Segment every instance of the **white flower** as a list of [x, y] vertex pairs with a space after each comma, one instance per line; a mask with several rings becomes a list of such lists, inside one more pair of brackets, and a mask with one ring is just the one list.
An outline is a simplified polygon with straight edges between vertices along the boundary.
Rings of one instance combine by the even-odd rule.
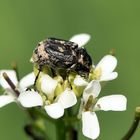
[[34, 84], [35, 76], [33, 72], [31, 73], [30, 73], [24, 77], [19, 81], [17, 79], [16, 72], [13, 70], [0, 70], [0, 86], [5, 90], [4, 94], [0, 96], [0, 107], [2, 107], [12, 102], [17, 102], [17, 98], [14, 93], [14, 92], [9, 85], [5, 79], [4, 80], [3, 73], [5, 72], [11, 80], [14, 85], [15, 85], [18, 90], [18, 91], [22, 92], [23, 91], [29, 87]]
[[97, 98], [101, 90], [101, 87], [99, 81], [91, 81], [85, 89], [84, 89], [82, 102], [81, 103], [81, 107], [79, 112], [79, 116], [80, 114], [82, 118], [82, 131], [85, 136], [92, 139], [96, 139], [99, 135], [100, 133], [100, 129], [98, 119], [96, 115], [95, 111], [103, 110], [104, 111], [110, 111], [108, 110], [117, 111], [122, 111], [126, 110], [126, 106], [127, 100], [125, 96], [121, 95], [112, 95], [103, 97], [97, 100], [96, 98]]
[[[70, 89], [66, 89], [64, 92], [60, 93], [60, 95], [56, 97], [56, 99], [53, 97], [55, 96], [54, 94], [56, 87], [58, 83], [58, 81], [52, 78], [48, 75], [41, 72], [40, 74], [39, 81], [41, 89], [42, 92], [43, 90], [44, 95], [42, 96], [37, 92], [33, 91], [27, 91], [23, 92], [19, 95], [18, 100], [23, 107], [30, 107], [39, 106], [43, 106], [45, 110], [49, 116], [55, 119], [62, 117], [64, 113], [64, 109], [68, 108], [76, 104], [77, 100], [75, 93], [71, 90]], [[43, 99], [44, 97], [43, 96], [47, 96], [45, 97], [47, 98]]]
[[[63, 92], [54, 100], [53, 99], [54, 95], [54, 91], [57, 85], [57, 81], [50, 77], [49, 75], [41, 73], [41, 78], [40, 76], [41, 84], [41, 89], [45, 94], [47, 96], [47, 100], [43, 98], [45, 96], [41, 96], [37, 91], [31, 90], [24, 90], [28, 87], [29, 87], [34, 84], [34, 82], [35, 78], [34, 73], [31, 73], [21, 79], [20, 82], [18, 82], [15, 71], [11, 70], [4, 70], [0, 71], [0, 84], [5, 90], [5, 95], [1, 95], [0, 98], [0, 107], [2, 107], [12, 102], [16, 102], [26, 108], [29, 108], [39, 106], [43, 106], [49, 116], [56, 119], [62, 117], [64, 113], [64, 109], [71, 107], [76, 104], [77, 100], [75, 93], [72, 90], [68, 89], [67, 89]], [[20, 93], [18, 97], [16, 96], [14, 96], [14, 92], [8, 84], [3, 77], [3, 73], [5, 72], [6, 73], [13, 83], [17, 88]], [[53, 101], [51, 104], [50, 97]]]
[[79, 34], [75, 35], [69, 39], [71, 40], [70, 41], [78, 44], [78, 47], [83, 47], [86, 43], [87, 45], [87, 43], [90, 39], [90, 35], [88, 34], [82, 33], [84, 34]]
[[47, 95], [47, 100], [44, 107], [49, 116], [56, 119], [62, 117], [64, 113], [64, 109], [68, 108], [76, 104], [77, 100], [75, 93], [72, 90], [68, 89], [67, 89], [58, 96], [57, 96], [55, 100], [54, 99], [54, 95], [55, 97], [54, 93], [58, 83], [58, 81], [52, 78], [49, 75], [42, 73], [40, 75], [41, 90], [45, 93], [46, 97]]
[[94, 67], [94, 73], [97, 80], [102, 81], [107, 81], [112, 80], [117, 78], [118, 74], [117, 72], [113, 72], [117, 65], [117, 61], [116, 57], [115, 57], [111, 55], [107, 55], [105, 56], [104, 56], [96, 66], [92, 66]]
[[76, 104], [77, 100], [75, 95], [74, 92], [69, 89], [66, 89], [65, 91], [61, 93], [53, 103], [49, 103], [49, 101], [48, 100], [44, 102], [42, 97], [38, 92], [32, 91], [27, 91], [23, 92], [19, 95], [18, 100], [24, 108], [25, 107], [29, 108], [32, 107], [39, 106], [43, 106], [45, 110], [49, 116], [55, 119], [62, 117], [64, 113], [64, 109], [71, 107]]
[[77, 102], [77, 99], [75, 94], [72, 90], [68, 89], [65, 90], [65, 91], [60, 94], [56, 101], [53, 101], [55, 102], [49, 105], [45, 105], [45, 109], [49, 116], [55, 119], [62, 117], [64, 113], [64, 109], [74, 106]]

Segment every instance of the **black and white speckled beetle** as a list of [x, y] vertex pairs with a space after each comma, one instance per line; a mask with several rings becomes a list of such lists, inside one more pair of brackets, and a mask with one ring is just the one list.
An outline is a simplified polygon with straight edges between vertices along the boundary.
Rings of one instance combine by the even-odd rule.
[[70, 41], [60, 39], [52, 38], [47, 38], [47, 39], [39, 43], [38, 45], [33, 52], [32, 59], [31, 57], [31, 62], [36, 63], [39, 65], [41, 72], [41, 67], [45, 65], [56, 71], [57, 70], [66, 69], [64, 70], [68, 72], [72, 71], [76, 72], [80, 75], [85, 76], [89, 74], [92, 63], [91, 57], [90, 57], [84, 48], [80, 47], [78, 49], [78, 44], [75, 43]]

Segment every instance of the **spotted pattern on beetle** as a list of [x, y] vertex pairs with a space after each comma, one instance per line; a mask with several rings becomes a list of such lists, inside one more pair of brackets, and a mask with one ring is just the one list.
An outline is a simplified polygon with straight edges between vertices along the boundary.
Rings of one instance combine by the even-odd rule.
[[70, 41], [60, 39], [52, 38], [47, 38], [47, 39], [39, 43], [38, 45], [33, 52], [32, 58], [32, 62], [35, 63], [36, 63], [41, 67], [45, 65], [46, 65], [54, 70], [63, 69], [64, 69], [69, 72], [69, 71], [73, 71], [76, 72], [81, 75], [84, 76], [89, 74], [92, 63], [91, 57], [90, 57], [85, 49], [81, 47], [78, 47], [78, 44], [75, 43]]

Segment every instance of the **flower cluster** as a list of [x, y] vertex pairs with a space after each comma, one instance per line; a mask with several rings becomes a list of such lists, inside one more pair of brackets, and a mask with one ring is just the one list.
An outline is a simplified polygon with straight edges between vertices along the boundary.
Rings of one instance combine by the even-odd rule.
[[[43, 69], [40, 73], [36, 85], [36, 91], [32, 87], [34, 84], [35, 78], [38, 72], [38, 65], [34, 64], [34, 72], [31, 73], [24, 77], [19, 81], [17, 79], [16, 72], [13, 70], [0, 70], [0, 84], [2, 88], [3, 86], [4, 91], [4, 95], [0, 95], [0, 108], [12, 102], [16, 102], [23, 107], [27, 108], [39, 106], [42, 106], [49, 116], [55, 119], [57, 119], [63, 116], [65, 111], [64, 110], [73, 106], [76, 104], [78, 99], [81, 98], [81, 103], [79, 109], [79, 113], [77, 114], [78, 118], [82, 120], [82, 131], [85, 136], [92, 139], [96, 139], [99, 136], [100, 130], [98, 119], [95, 112], [100, 110], [107, 111], [111, 110], [114, 111], [122, 111], [126, 110], [126, 103], [127, 101], [125, 96], [117, 94], [118, 95], [111, 95], [102, 97], [98, 99], [99, 94], [101, 91], [101, 82], [106, 81], [112, 80], [118, 77], [118, 73], [113, 71], [115, 70], [117, 64], [117, 60], [114, 56], [110, 55], [105, 55], [97, 65], [92, 65], [90, 72], [88, 77], [83, 77], [77, 74], [72, 72], [67, 75], [65, 79], [60, 75], [58, 73], [54, 76], [50, 68], [46, 66]], [[71, 37], [70, 41], [77, 43], [79, 47], [83, 47], [89, 40], [90, 36], [86, 34], [81, 34]], [[9, 78], [10, 78], [12, 83], [16, 88], [20, 95], [15, 94], [13, 89], [8, 84], [3, 76], [6, 73]], [[30, 90], [28, 89], [30, 86]]]

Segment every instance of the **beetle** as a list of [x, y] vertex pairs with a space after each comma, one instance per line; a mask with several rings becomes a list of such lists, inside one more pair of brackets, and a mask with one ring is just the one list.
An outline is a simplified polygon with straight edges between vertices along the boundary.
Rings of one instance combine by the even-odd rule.
[[[43, 69], [41, 68], [46, 65], [52, 69], [53, 71], [58, 72], [63, 71], [62, 73], [58, 73], [63, 76], [64, 75], [64, 71], [68, 73], [71, 72], [75, 72], [82, 76], [86, 76], [89, 74], [92, 63], [92, 59], [91, 58], [88, 54], [86, 50], [82, 47], [78, 47], [78, 44], [75, 43], [70, 41], [61, 39], [53, 38], [47, 38], [47, 39], [39, 43], [33, 52], [33, 54], [31, 58], [31, 62], [33, 63], [37, 63], [39, 66], [39, 72]], [[35, 83], [38, 77], [37, 75]], [[37, 74], [39, 75], [39, 73]]]

